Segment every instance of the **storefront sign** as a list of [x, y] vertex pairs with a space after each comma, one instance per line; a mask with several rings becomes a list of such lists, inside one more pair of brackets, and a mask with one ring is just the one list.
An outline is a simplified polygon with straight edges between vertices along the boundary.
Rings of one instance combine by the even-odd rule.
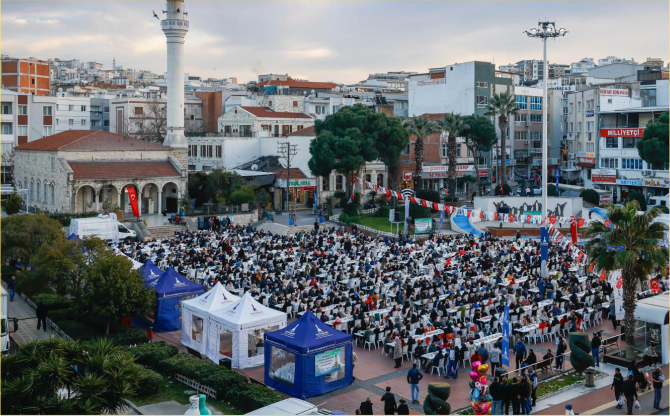
[[642, 181], [638, 180], [621, 179], [617, 179], [616, 183], [618, 184], [616, 185], [633, 186], [642, 186]]
[[609, 193], [605, 193], [607, 194], [600, 194], [599, 197], [600, 195], [599, 205], [603, 205], [608, 203], [612, 201], [612, 195]]
[[[291, 179], [289, 182], [289, 187], [293, 188], [308, 187], [316, 187], [316, 178], [311, 178], [309, 179]], [[277, 178], [275, 182], [275, 186], [282, 188], [286, 187], [286, 178]]]
[[395, 209], [389, 209], [389, 220], [390, 222], [394, 222], [395, 220]]
[[403, 176], [404, 180], [406, 180], [408, 181], [413, 179], [414, 172], [405, 172]]
[[603, 96], [629, 96], [629, 90], [627, 89], [619, 89], [605, 88], [601, 88], [600, 91], [600, 95]]
[[591, 181], [594, 183], [613, 184], [617, 184], [616, 173], [616, 169], [593, 169], [592, 172]]
[[666, 179], [661, 179], [655, 178], [653, 179], [643, 179], [642, 182], [642, 186], [649, 187], [655, 187], [668, 188], [670, 184], [670, 180]]
[[317, 377], [329, 374], [336, 371], [340, 370], [343, 364], [339, 362], [341, 355], [341, 349], [337, 349], [335, 350], [329, 351], [319, 354], [315, 356], [315, 376]]
[[603, 137], [643, 137], [644, 128], [610, 128], [608, 129], [600, 129], [600, 136]]
[[422, 166], [422, 169], [424, 173], [433, 172], [445, 172], [447, 171], [447, 167], [446, 165], [428, 166], [424, 166], [426, 165]]
[[586, 110], [585, 116], [588, 117], [593, 117], [594, 115], [594, 110]]
[[432, 218], [427, 218], [425, 219], [415, 219], [415, 232], [418, 233], [429, 233], [432, 228]]

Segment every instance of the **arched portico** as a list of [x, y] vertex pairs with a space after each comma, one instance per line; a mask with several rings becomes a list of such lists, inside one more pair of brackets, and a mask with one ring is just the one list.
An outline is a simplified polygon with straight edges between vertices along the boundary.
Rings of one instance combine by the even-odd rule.
[[94, 211], [98, 210], [96, 199], [96, 195], [97, 193], [96, 189], [89, 185], [83, 185], [76, 190], [75, 197], [75, 213], [80, 213]]

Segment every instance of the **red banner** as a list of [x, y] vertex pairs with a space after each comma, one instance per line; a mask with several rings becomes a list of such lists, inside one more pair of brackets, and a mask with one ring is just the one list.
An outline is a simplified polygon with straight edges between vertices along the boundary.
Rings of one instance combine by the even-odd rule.
[[574, 220], [571, 224], [571, 229], [572, 243], [576, 244], [578, 239], [577, 230], [577, 224]]
[[580, 218], [577, 221], [577, 226], [580, 227], [584, 226], [585, 220], [586, 219]]
[[138, 206], [136, 190], [132, 187], [127, 187], [126, 189], [125, 187], [127, 194], [128, 192], [129, 199], [133, 213], [134, 217], [140, 217], [139, 209]]
[[551, 224], [555, 224], [557, 217], [555, 216], [551, 216], [550, 215], [549, 220]]
[[606, 270], [602, 270], [601, 274], [600, 275], [600, 280], [606, 280], [607, 276], [607, 272]]
[[659, 284], [657, 280], [651, 280], [650, 283], [650, 288], [653, 293], [660, 293], [660, 288]]

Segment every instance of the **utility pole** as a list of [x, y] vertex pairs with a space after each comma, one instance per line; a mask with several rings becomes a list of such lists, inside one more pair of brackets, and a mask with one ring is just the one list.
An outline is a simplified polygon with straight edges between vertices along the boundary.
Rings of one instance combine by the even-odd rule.
[[288, 212], [290, 208], [289, 197], [290, 175], [290, 170], [291, 162], [297, 153], [297, 145], [292, 144], [289, 142], [278, 142], [278, 152], [281, 158], [286, 159], [286, 212]]

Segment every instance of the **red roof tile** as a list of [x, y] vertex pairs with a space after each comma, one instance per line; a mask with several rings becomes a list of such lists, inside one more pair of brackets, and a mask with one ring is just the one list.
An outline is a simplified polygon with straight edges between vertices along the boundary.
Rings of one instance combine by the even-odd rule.
[[311, 119], [312, 117], [306, 114], [297, 112], [276, 112], [267, 107], [255, 107], [241, 106], [242, 109], [248, 112], [257, 117], [262, 118], [302, 118]]
[[[308, 177], [298, 168], [290, 168], [289, 171], [289, 175], [290, 179], [307, 179]], [[273, 171], [272, 173], [276, 174], [278, 178], [286, 179], [286, 170], [283, 168]]]
[[286, 81], [272, 80], [260, 82], [256, 85], [261, 86], [286, 86], [294, 88], [322, 89], [332, 89], [341, 85], [335, 83], [329, 82], [319, 82], [301, 81], [297, 81], [289, 77]]
[[316, 136], [315, 130], [315, 126], [311, 126], [306, 128], [301, 129], [289, 134], [289, 136]]
[[126, 150], [149, 151], [163, 151], [169, 149], [162, 145], [132, 138], [100, 130], [69, 130], [37, 140], [20, 145], [15, 147], [15, 150], [66, 151], [121, 151]]
[[67, 161], [74, 173], [74, 179], [107, 179], [128, 178], [173, 177], [180, 176], [179, 172], [167, 161], [143, 161], [121, 162], [81, 162]]

